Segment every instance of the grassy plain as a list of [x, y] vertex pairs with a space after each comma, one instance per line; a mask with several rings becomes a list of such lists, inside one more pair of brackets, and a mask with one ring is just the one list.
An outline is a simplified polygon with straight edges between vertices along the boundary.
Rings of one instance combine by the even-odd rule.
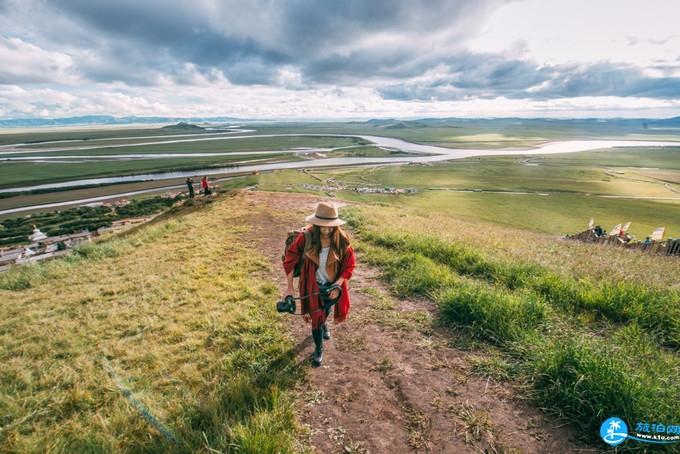
[[[312, 171], [320, 178], [337, 177], [348, 185], [417, 188], [419, 194], [406, 196], [362, 195], [352, 192], [339, 193], [342, 198], [416, 207], [554, 234], [561, 234], [582, 230], [590, 217], [607, 229], [618, 223], [632, 221], [631, 232], [642, 239], [655, 228], [664, 225], [671, 236], [680, 234], [680, 216], [678, 212], [680, 193], [680, 148], [621, 148], [612, 150], [538, 156], [493, 156], [463, 159], [426, 166], [392, 166]], [[588, 122], [476, 121], [451, 120], [433, 123], [427, 127], [414, 123], [394, 129], [379, 123], [284, 123], [247, 126], [258, 134], [371, 134], [398, 137], [417, 142], [457, 147], [472, 146], [482, 148], [537, 145], [548, 140], [602, 138], [677, 139], [679, 135], [668, 132]], [[236, 160], [265, 159], [289, 160], [298, 158], [288, 155], [267, 155], [211, 158], [188, 158], [72, 164], [8, 163], [0, 165], [0, 179], [3, 187], [94, 176], [142, 173], [158, 170], [175, 170], [228, 165]], [[350, 147], [327, 153], [326, 157], [402, 155], [368, 146], [351, 146], [364, 143], [354, 137], [269, 137], [86, 150], [77, 154], [113, 154], [190, 151], [247, 151], [294, 148], [299, 146], [322, 147]], [[262, 175], [260, 182], [265, 189], [288, 190], [300, 181], [319, 182], [294, 171], [283, 171]], [[102, 130], [70, 133], [42, 133], [37, 139], [76, 137], [102, 137]], [[158, 134], [158, 129], [110, 131], [110, 137]], [[72, 151], [48, 153], [52, 155], [73, 155]], [[4, 204], [16, 205], [9, 199]]]
[[[5, 130], [0, 130], [0, 145], [4, 145], [20, 143], [31, 143], [36, 144], [47, 141], [64, 140], [74, 140], [107, 139], [113, 138], [153, 136], [160, 135], [174, 135], [194, 132], [185, 132], [169, 129], [164, 129], [157, 126], [139, 127], [105, 127], [71, 128], [53, 128], [45, 130], [41, 128], [24, 129], [17, 131], [11, 129]], [[203, 134], [200, 132], [195, 132], [197, 134]]]
[[100, 162], [64, 163], [28, 163], [18, 162], [4, 163], [0, 165], [0, 187], [9, 188], [25, 185], [27, 186], [85, 178], [107, 177], [162, 172], [228, 167], [247, 161], [258, 159], [256, 163], [263, 164], [274, 161], [294, 161], [302, 159], [292, 154], [268, 154], [255, 157], [247, 156], [230, 156], [195, 158], [179, 158], [128, 160]]
[[455, 148], [480, 148], [529, 147], [556, 140], [617, 139], [624, 140], [680, 140], [680, 135], [676, 129], [646, 129], [640, 124], [617, 124], [610, 122], [601, 122], [569, 120], [564, 121], [539, 119], [534, 120], [508, 119], [483, 120], [475, 119], [441, 119], [411, 123], [405, 122], [406, 127], [394, 127], [389, 123], [400, 123], [396, 121], [329, 123], [282, 123], [257, 125], [258, 133], [268, 134], [297, 132], [359, 134], [393, 137], [413, 142]]
[[[680, 177], [680, 149], [649, 149], [623, 149], [538, 156], [508, 156], [469, 158], [426, 166], [417, 165], [325, 170], [312, 170], [313, 175], [323, 179], [332, 177], [352, 187], [382, 187], [415, 188], [419, 193], [404, 195], [362, 194], [350, 191], [339, 192], [337, 196], [348, 200], [373, 202], [397, 207], [403, 206], [470, 219], [479, 219], [509, 226], [558, 235], [584, 230], [591, 216], [607, 230], [616, 224], [631, 221], [631, 233], [642, 239], [658, 226], [666, 226], [668, 236], [680, 237], [680, 186], [672, 180]], [[260, 180], [262, 189], [284, 190], [299, 182], [313, 182], [311, 178], [301, 176], [299, 172], [280, 171], [261, 175]]]
[[[266, 137], [240, 138], [234, 137], [226, 139], [191, 141], [194, 137], [180, 138], [186, 142], [168, 143], [163, 143], [151, 145], [137, 145], [133, 143], [123, 147], [98, 148], [90, 150], [73, 150], [45, 152], [48, 156], [57, 156], [78, 154], [97, 155], [122, 154], [165, 153], [182, 152], [180, 153], [204, 152], [258, 151], [283, 150], [305, 147], [310, 148], [331, 148], [358, 145], [366, 143], [360, 139], [347, 137], [309, 136], [293, 136], [289, 137]], [[17, 153], [12, 156], [31, 156], [29, 153]], [[143, 139], [136, 142], [152, 142], [154, 139]], [[106, 145], [106, 143], [98, 143], [94, 146]], [[86, 143], [78, 146], [88, 146]]]

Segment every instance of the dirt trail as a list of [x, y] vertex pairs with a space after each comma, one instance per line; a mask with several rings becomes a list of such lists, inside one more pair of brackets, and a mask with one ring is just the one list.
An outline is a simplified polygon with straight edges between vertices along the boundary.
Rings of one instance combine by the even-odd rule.
[[[509, 385], [471, 373], [472, 361], [481, 354], [450, 347], [455, 333], [435, 327], [431, 322], [437, 312], [432, 303], [425, 300], [400, 300], [391, 295], [388, 287], [378, 279], [378, 271], [363, 264], [358, 254], [357, 267], [351, 282], [352, 307], [348, 321], [338, 325], [331, 324], [332, 340], [324, 342], [324, 365], [310, 370], [308, 382], [299, 387], [299, 419], [309, 430], [309, 443], [319, 453], [413, 453], [518, 452], [537, 453], [596, 452], [576, 440], [574, 430], [516, 398]], [[252, 231], [247, 239], [271, 260], [275, 271], [281, 270], [281, 251], [287, 231], [301, 226], [305, 216], [312, 213], [319, 198], [307, 195], [246, 191], [237, 196], [252, 209]], [[299, 360], [307, 360], [313, 349], [310, 328], [297, 316], [290, 316], [290, 327], [299, 344]], [[283, 292], [286, 288], [284, 275], [282, 271], [270, 276]]]

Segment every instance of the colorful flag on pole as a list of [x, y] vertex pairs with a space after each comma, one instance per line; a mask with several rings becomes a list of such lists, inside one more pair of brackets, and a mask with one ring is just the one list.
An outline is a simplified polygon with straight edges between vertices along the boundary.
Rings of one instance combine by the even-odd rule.
[[655, 241], [661, 241], [664, 235], [665, 229], [665, 227], [659, 227], [653, 231], [650, 238]]
[[631, 224], [631, 222], [629, 221], [623, 225], [622, 230], [621, 228], [622, 233], [626, 233], [629, 228]]
[[622, 225], [620, 224], [615, 225], [610, 231], [609, 235], [611, 236], [615, 236], [619, 234]]
[[591, 217], [589, 223], [588, 222], [588, 227], [589, 229], [593, 229], [594, 227], [594, 218]]

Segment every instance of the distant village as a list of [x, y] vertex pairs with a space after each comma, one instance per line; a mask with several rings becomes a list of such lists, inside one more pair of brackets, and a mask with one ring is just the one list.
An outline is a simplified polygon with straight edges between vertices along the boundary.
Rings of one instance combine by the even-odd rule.
[[50, 237], [41, 232], [39, 228], [35, 227], [32, 233], [28, 238], [31, 243], [13, 248], [0, 249], [0, 272], [4, 271], [12, 265], [21, 265], [59, 257], [68, 254], [72, 248], [80, 244], [91, 241], [93, 237], [99, 236], [107, 233], [118, 232], [134, 226], [148, 221], [152, 217], [137, 218], [114, 221], [110, 227], [102, 227], [93, 232], [87, 230], [77, 233]]
[[[23, 265], [64, 256], [69, 253], [71, 249], [83, 243], [91, 242], [93, 238], [106, 234], [119, 232], [149, 221], [159, 214], [154, 214], [114, 220], [109, 226], [102, 226], [93, 231], [86, 229], [75, 233], [50, 236], [41, 231], [37, 225], [33, 225], [32, 233], [27, 236], [27, 244], [23, 244], [4, 248], [0, 247], [0, 272], [5, 271], [13, 265]], [[125, 198], [109, 202], [98, 202], [82, 205], [86, 207], [122, 208], [130, 205], [130, 201]], [[157, 197], [164, 200], [173, 201], [180, 196], [181, 192], [167, 192]]]
[[299, 187], [304, 189], [316, 191], [327, 192], [348, 191], [352, 191], [360, 193], [369, 193], [392, 194], [398, 194], [415, 193], [417, 192], [415, 188], [406, 188], [384, 187], [349, 187], [342, 185], [327, 185], [305, 184], [300, 184]]

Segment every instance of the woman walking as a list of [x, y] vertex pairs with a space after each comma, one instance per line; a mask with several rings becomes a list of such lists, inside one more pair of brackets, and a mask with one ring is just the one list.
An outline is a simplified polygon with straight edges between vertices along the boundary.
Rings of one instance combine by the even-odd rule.
[[[293, 277], [295, 268], [301, 261], [299, 285], [299, 289], [305, 321], [312, 324], [312, 335], [315, 345], [312, 363], [316, 366], [322, 365], [323, 339], [329, 340], [331, 336], [326, 320], [333, 309], [335, 324], [345, 320], [350, 310], [350, 297], [347, 282], [352, 276], [355, 264], [355, 256], [348, 235], [340, 228], [346, 222], [338, 218], [337, 208], [332, 204], [321, 202], [317, 205], [315, 214], [307, 217], [306, 221], [310, 223], [295, 239], [287, 250], [283, 264], [284, 270], [287, 277], [287, 288], [285, 296], [294, 295]], [[321, 291], [327, 289], [326, 297]]]

